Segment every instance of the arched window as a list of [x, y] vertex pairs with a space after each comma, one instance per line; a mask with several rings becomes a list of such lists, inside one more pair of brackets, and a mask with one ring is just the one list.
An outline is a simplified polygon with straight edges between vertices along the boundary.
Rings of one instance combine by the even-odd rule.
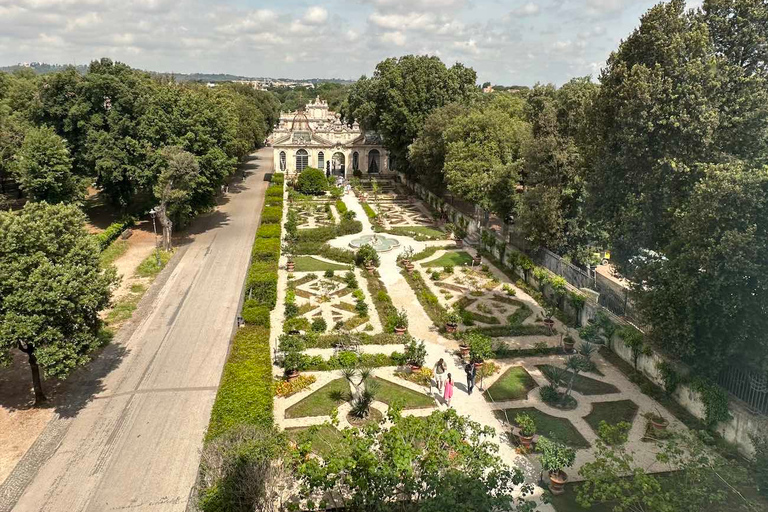
[[279, 155], [279, 165], [280, 171], [285, 172], [286, 168], [286, 153], [282, 150]]
[[353, 162], [352, 161], [353, 171], [355, 171], [359, 170], [359, 154], [356, 150], [356, 152], [354, 152], [352, 156]]
[[317, 167], [322, 170], [323, 168], [324, 170], [325, 163], [325, 159], [324, 154], [322, 151], [318, 153], [318, 165]]
[[378, 150], [374, 149], [369, 152], [368, 157], [368, 173], [379, 173], [380, 165], [380, 154]]
[[296, 172], [302, 172], [308, 165], [308, 154], [306, 150], [301, 149], [296, 152]]

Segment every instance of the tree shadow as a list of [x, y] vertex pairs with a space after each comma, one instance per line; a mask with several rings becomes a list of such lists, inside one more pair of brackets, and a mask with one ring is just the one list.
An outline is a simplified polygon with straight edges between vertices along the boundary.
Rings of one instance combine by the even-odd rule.
[[217, 210], [198, 216], [186, 230], [179, 233], [179, 238], [177, 243], [182, 244], [186, 244], [191, 241], [191, 237], [228, 224], [229, 222], [229, 216], [227, 213], [217, 209]]

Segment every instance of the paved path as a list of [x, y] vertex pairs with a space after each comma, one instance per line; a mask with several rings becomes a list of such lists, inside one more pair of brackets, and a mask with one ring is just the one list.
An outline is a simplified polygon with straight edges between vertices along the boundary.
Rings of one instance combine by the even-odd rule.
[[129, 509], [147, 511], [181, 511], [185, 509], [197, 472], [200, 449], [233, 330], [255, 230], [266, 187], [263, 174], [272, 170], [271, 148], [259, 151], [244, 182], [233, 185], [217, 211], [198, 219], [192, 227], [189, 243], [181, 249], [180, 259], [152, 304], [147, 315], [123, 344], [123, 354], [112, 370], [104, 376], [97, 394], [74, 414], [56, 416], [42, 436], [53, 450], [36, 462], [34, 457], [25, 457], [0, 490], [0, 510], [29, 511], [101, 511]]

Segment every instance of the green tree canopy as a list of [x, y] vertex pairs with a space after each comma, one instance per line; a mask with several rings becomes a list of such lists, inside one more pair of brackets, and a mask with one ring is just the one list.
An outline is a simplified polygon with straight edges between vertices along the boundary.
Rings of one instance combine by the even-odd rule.
[[72, 174], [72, 160], [68, 149], [64, 140], [56, 134], [52, 128], [44, 127], [32, 127], [27, 130], [23, 142], [15, 155], [12, 167], [14, 176], [22, 190], [31, 200], [55, 203], [77, 201], [83, 199], [85, 190], [82, 181]]
[[104, 270], [100, 265], [96, 240], [84, 229], [85, 218], [75, 205], [51, 205], [43, 203], [29, 203], [19, 212], [0, 212], [0, 292], [0, 359], [7, 360], [12, 350], [20, 350], [28, 354], [37, 402], [45, 399], [40, 378], [39, 367], [48, 377], [66, 377], [72, 370], [88, 361], [89, 355], [98, 345], [101, 322], [98, 315], [109, 303], [111, 288], [117, 281], [114, 269]]
[[406, 162], [409, 146], [421, 132], [426, 119], [433, 110], [453, 102], [465, 103], [478, 94], [475, 71], [458, 63], [448, 68], [438, 57], [409, 55], [398, 58], [391, 58], [380, 62], [371, 78], [363, 77], [351, 87], [345, 117], [350, 123], [354, 118], [367, 130], [378, 131], [383, 137], [387, 147], [398, 162]]

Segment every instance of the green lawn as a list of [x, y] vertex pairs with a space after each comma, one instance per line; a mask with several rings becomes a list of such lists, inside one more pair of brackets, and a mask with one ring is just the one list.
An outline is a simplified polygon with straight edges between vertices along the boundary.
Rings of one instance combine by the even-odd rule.
[[383, 379], [376, 377], [372, 378], [379, 385], [374, 399], [389, 405], [397, 401], [402, 405], [404, 409], [415, 409], [435, 406], [434, 398]]
[[123, 322], [131, 318], [133, 313], [137, 307], [143, 295], [146, 290], [146, 286], [134, 284], [131, 288], [131, 293], [124, 296], [115, 302], [113, 307], [108, 313], [105, 320], [108, 326], [112, 326]]
[[331, 263], [319, 260], [311, 256], [297, 256], [294, 260], [296, 272], [323, 272], [327, 270], [338, 271], [345, 271], [349, 270], [350, 266], [346, 265]]
[[535, 421], [537, 434], [563, 443], [576, 449], [589, 448], [590, 445], [569, 420], [552, 416], [531, 407], [532, 408], [519, 408], [494, 411], [494, 415], [502, 421], [514, 424], [515, 415], [524, 413], [529, 415]]
[[406, 236], [410, 237], [417, 241], [440, 240], [446, 239], [446, 233], [442, 230], [427, 226], [397, 226], [384, 231], [388, 234]]
[[309, 441], [312, 446], [312, 452], [321, 457], [326, 457], [331, 454], [337, 453], [346, 448], [343, 434], [337, 429], [331, 425], [324, 424], [316, 427], [301, 427], [286, 429], [287, 437], [298, 444]]
[[[598, 395], [619, 393], [619, 389], [611, 384], [600, 381], [581, 375], [577, 375], [574, 381], [573, 390], [584, 395]], [[551, 367], [551, 365], [537, 365], [537, 367], [543, 371], [547, 367]]]
[[157, 256], [155, 252], [148, 256], [136, 269], [135, 274], [140, 277], [154, 277], [159, 274], [171, 258], [174, 253], [171, 251], [159, 251], [160, 257], [160, 266], [157, 265]]
[[125, 240], [117, 239], [110, 244], [105, 250], [100, 253], [100, 262], [102, 266], [106, 268], [127, 251], [128, 247], [128, 242]]
[[343, 377], [330, 382], [316, 391], [312, 393], [297, 403], [286, 409], [285, 418], [294, 418], [320, 416], [327, 416], [337, 407], [342, 403], [349, 399], [350, 391], [350, 387], [347, 381]]
[[497, 402], [526, 399], [529, 391], [533, 389], [537, 386], [534, 380], [522, 366], [513, 366], [506, 371], [497, 381], [484, 392], [485, 399], [490, 402]]
[[632, 400], [622, 400], [618, 401], [593, 403], [591, 412], [584, 419], [592, 428], [597, 433], [601, 420], [611, 425], [615, 425], [621, 422], [627, 422], [631, 424], [634, 420], [638, 411], [638, 407]]
[[449, 265], [456, 266], [470, 265], [473, 260], [471, 255], [464, 251], [450, 251], [435, 260], [423, 264], [424, 267], [444, 267]]

